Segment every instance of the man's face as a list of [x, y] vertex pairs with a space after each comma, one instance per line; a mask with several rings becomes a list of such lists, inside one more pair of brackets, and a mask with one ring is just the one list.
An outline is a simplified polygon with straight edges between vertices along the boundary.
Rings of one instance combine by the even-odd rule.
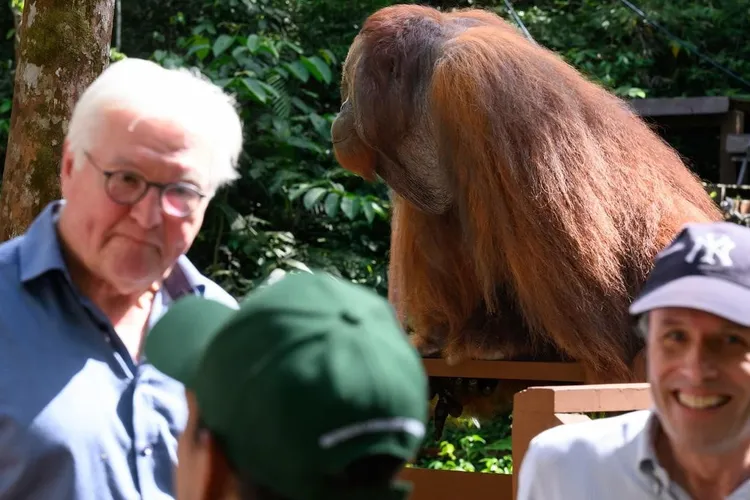
[[750, 328], [740, 326], [711, 314], [690, 309], [664, 308], [650, 312], [648, 338], [648, 375], [655, 405], [665, 432], [671, 442], [682, 450], [707, 454], [725, 453], [750, 445]]
[[199, 425], [199, 410], [197, 400], [193, 392], [186, 390], [186, 397], [189, 414], [186, 427], [178, 439], [178, 463], [175, 473], [176, 500], [217, 500], [221, 499], [232, 500], [239, 498], [237, 481], [222, 451], [210, 431]]
[[208, 198], [204, 198], [194, 212], [183, 218], [169, 215], [161, 209], [159, 189], [151, 187], [139, 202], [130, 206], [115, 203], [106, 193], [104, 171], [124, 170], [140, 175], [148, 181], [160, 183], [188, 182], [206, 195], [208, 185], [207, 158], [208, 148], [176, 125], [147, 118], [134, 122], [138, 117], [131, 112], [123, 110], [106, 110], [92, 145], [79, 170], [73, 169], [73, 154], [65, 145], [61, 179], [63, 196], [66, 200], [64, 211], [70, 231], [68, 242], [77, 257], [90, 272], [124, 294], [145, 290], [164, 275], [180, 255], [188, 250], [201, 226]]
[[208, 431], [199, 428], [198, 406], [194, 394], [186, 390], [187, 403], [189, 414], [186, 427], [178, 439], [178, 463], [175, 473], [176, 500], [198, 500], [203, 498], [208, 490], [211, 477], [211, 456], [210, 437]]

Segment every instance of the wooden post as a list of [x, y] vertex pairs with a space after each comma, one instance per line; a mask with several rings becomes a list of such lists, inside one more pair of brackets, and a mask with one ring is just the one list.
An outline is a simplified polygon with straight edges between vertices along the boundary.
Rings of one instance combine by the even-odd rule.
[[513, 499], [517, 497], [518, 479], [524, 457], [528, 449], [531, 439], [546, 430], [557, 426], [588, 421], [589, 417], [583, 413], [613, 412], [641, 410], [649, 408], [651, 404], [649, 383], [634, 383], [632, 384], [608, 384], [565, 386], [531, 387], [516, 394], [514, 398], [513, 409], [512, 444], [513, 468]]
[[736, 110], [729, 110], [722, 121], [720, 129], [720, 148], [719, 155], [720, 159], [719, 172], [719, 182], [726, 184], [736, 184], [738, 172], [736, 163], [732, 159], [732, 155], [727, 150], [727, 138], [729, 134], [742, 134], [744, 131], [744, 112]]

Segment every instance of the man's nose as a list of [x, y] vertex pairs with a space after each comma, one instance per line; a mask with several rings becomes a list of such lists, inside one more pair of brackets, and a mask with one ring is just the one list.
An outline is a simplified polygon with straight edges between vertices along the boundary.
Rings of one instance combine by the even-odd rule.
[[716, 353], [711, 350], [708, 346], [698, 344], [693, 346], [686, 352], [682, 361], [681, 372], [693, 382], [699, 383], [716, 377], [718, 373], [718, 361], [716, 358]]
[[163, 219], [163, 214], [160, 199], [161, 194], [159, 190], [153, 186], [149, 186], [147, 192], [140, 201], [132, 206], [130, 212], [131, 217], [144, 229], [151, 229], [160, 225]]

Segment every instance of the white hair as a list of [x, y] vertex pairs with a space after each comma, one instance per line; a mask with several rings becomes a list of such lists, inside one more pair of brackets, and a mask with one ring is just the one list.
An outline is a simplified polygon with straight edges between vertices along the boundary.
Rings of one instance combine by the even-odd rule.
[[82, 164], [84, 151], [91, 148], [104, 111], [110, 109], [126, 109], [137, 114], [139, 120], [146, 117], [166, 120], [177, 124], [187, 132], [195, 135], [210, 148], [211, 163], [208, 167], [211, 195], [218, 188], [239, 178], [237, 165], [243, 142], [242, 123], [236, 109], [236, 100], [195, 70], [183, 69], [168, 69], [150, 61], [134, 58], [127, 58], [109, 65], [83, 93], [74, 108], [66, 136], [77, 169]]

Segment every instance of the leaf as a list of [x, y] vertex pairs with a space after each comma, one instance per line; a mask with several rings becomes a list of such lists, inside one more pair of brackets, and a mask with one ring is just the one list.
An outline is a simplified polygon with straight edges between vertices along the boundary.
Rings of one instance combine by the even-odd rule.
[[295, 52], [300, 55], [304, 53], [304, 50], [298, 45], [288, 40], [283, 42], [286, 46], [290, 48]]
[[379, 215], [383, 218], [387, 218], [387, 214], [386, 210], [384, 210], [382, 206], [376, 202], [370, 202], [371, 207], [375, 213]]
[[214, 83], [219, 86], [223, 88], [224, 88], [232, 82], [235, 80], [232, 78], [221, 78], [223, 79], [218, 79], [214, 80]]
[[230, 46], [234, 43], [235, 39], [233, 36], [222, 34], [215, 41], [213, 45], [213, 51], [214, 57], [217, 57], [227, 50]]
[[340, 207], [340, 195], [336, 193], [329, 193], [325, 201], [325, 211], [328, 216], [332, 218], [337, 215]]
[[673, 55], [673, 57], [677, 57], [681, 49], [681, 47], [678, 43], [674, 42], [673, 41], [670, 45], [671, 51]]
[[260, 45], [260, 40], [258, 35], [257, 34], [253, 34], [249, 36], [248, 36], [247, 40], [246, 45], [249, 51], [254, 54], [256, 53]]
[[310, 185], [311, 184], [305, 183], [303, 183], [298, 186], [292, 190], [288, 196], [289, 200], [293, 201], [309, 189]]
[[303, 138], [295, 137], [289, 137], [286, 141], [286, 143], [292, 146], [316, 152], [321, 154], [325, 151], [319, 145], [309, 140]]
[[335, 56], [330, 50], [326, 49], [320, 49], [319, 52], [321, 55], [325, 60], [327, 64], [331, 65], [336, 64], [337, 60]]
[[267, 99], [267, 95], [263, 87], [259, 81], [255, 79], [251, 78], [242, 78], [241, 81], [253, 97], [258, 101], [265, 104]]
[[321, 200], [323, 196], [327, 193], [327, 189], [320, 187], [316, 187], [311, 189], [307, 192], [303, 198], [303, 203], [306, 209], [310, 209]]
[[314, 113], [314, 110], [297, 97], [292, 97], [291, 100], [292, 104], [298, 109], [302, 112], [307, 114]]
[[276, 47], [270, 39], [266, 41], [261, 43], [258, 48], [258, 52], [265, 52], [272, 56], [275, 60], [279, 60], [279, 55], [278, 51]]
[[294, 76], [301, 81], [305, 83], [309, 80], [310, 74], [303, 64], [302, 65], [299, 61], [295, 61], [291, 63], [284, 63], [282, 66], [290, 72]]
[[312, 274], [312, 270], [304, 263], [295, 259], [287, 259], [285, 262], [288, 266], [303, 272], [310, 273]]
[[[249, 49], [245, 46], [239, 45], [233, 49], [231, 53], [232, 57], [236, 59], [241, 58], [239, 59], [244, 60], [248, 57], [246, 56], [248, 55], [244, 54]], [[240, 62], [242, 61], [237, 61]]]
[[267, 93], [268, 94], [274, 98], [278, 98], [280, 97], [280, 93], [274, 87], [270, 85], [265, 82], [258, 80], [256, 80], [257, 82]]
[[373, 222], [375, 216], [375, 212], [372, 206], [372, 202], [369, 202], [369, 201], [362, 204], [363, 210], [366, 218], [369, 223]]
[[219, 209], [224, 215], [226, 219], [225, 219], [230, 225], [230, 230], [235, 231], [243, 229], [247, 226], [247, 222], [241, 214], [233, 208], [224, 202], [220, 202], [216, 204]]
[[307, 68], [316, 80], [325, 82], [326, 83], [331, 83], [332, 77], [332, 73], [330, 68], [323, 60], [316, 56], [304, 57], [300, 58], [301, 63]]
[[326, 141], [330, 140], [330, 131], [331, 125], [322, 117], [316, 113], [312, 113], [308, 116], [314, 128]]
[[186, 55], [187, 56], [194, 54], [202, 61], [208, 54], [211, 49], [210, 40], [203, 36], [194, 36]]
[[341, 199], [341, 209], [344, 214], [352, 221], [357, 215], [361, 207], [361, 202], [360, 197], [348, 196]]
[[492, 451], [509, 451], [512, 449], [511, 444], [511, 437], [505, 437], [488, 445], [484, 447], [485, 450]]

